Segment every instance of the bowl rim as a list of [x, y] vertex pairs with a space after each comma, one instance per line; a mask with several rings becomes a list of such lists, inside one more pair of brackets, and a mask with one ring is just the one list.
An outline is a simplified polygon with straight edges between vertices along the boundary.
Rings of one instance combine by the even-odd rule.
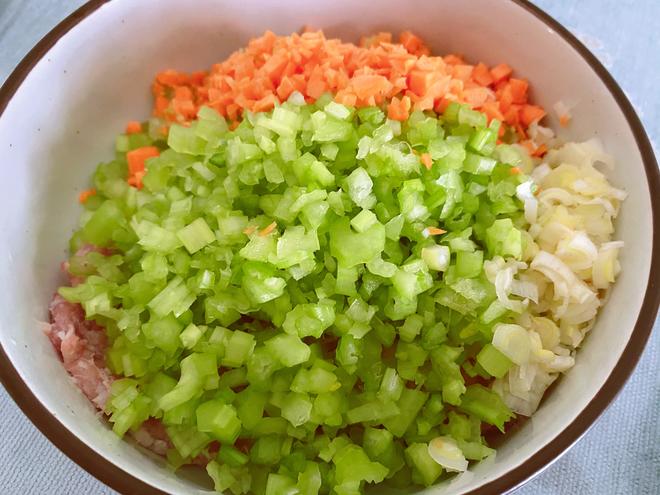
[[[648, 282], [642, 305], [631, 336], [619, 359], [603, 385], [572, 423], [546, 445], [523, 462], [492, 481], [470, 491], [466, 495], [507, 493], [520, 486], [552, 464], [587, 432], [620, 392], [637, 364], [653, 328], [660, 301], [660, 256], [652, 256]], [[40, 402], [20, 376], [0, 343], [0, 381], [18, 406], [37, 428], [57, 447], [81, 467], [107, 485], [121, 493], [167, 494], [161, 490], [128, 473], [103, 457], [73, 434]], [[605, 85], [623, 113], [633, 134], [644, 165], [650, 193], [653, 232], [652, 253], [660, 253], [660, 173], [651, 143], [634, 108], [614, 78], [595, 56], [565, 26], [528, 0], [509, 0], [535, 17], [565, 40], [592, 69]], [[27, 75], [59, 39], [110, 0], [89, 0], [63, 20], [40, 40], [19, 63], [0, 88], [0, 118]]]

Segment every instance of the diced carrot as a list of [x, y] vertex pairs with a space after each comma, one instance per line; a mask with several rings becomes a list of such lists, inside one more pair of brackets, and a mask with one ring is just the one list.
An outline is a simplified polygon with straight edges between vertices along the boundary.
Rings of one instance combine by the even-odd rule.
[[527, 104], [522, 107], [520, 118], [523, 125], [528, 126], [532, 123], [538, 121], [546, 115], [546, 113], [541, 107], [534, 105]]
[[180, 86], [175, 88], [174, 95], [174, 99], [179, 100], [188, 100], [192, 99], [192, 92], [190, 88], [186, 86]]
[[504, 121], [504, 116], [500, 110], [498, 102], [492, 101], [486, 101], [482, 106], [481, 111], [486, 114], [489, 120], [496, 119], [502, 122]]
[[388, 32], [379, 32], [372, 36], [366, 37], [365, 36], [361, 37], [359, 44], [360, 47], [371, 47], [379, 45], [381, 43], [392, 43], [392, 34]]
[[472, 78], [479, 84], [483, 86], [490, 86], [493, 82], [493, 78], [487, 66], [483, 63], [478, 63], [474, 68], [472, 72]]
[[462, 94], [464, 101], [473, 107], [482, 107], [486, 102], [491, 94], [490, 90], [486, 88], [481, 87], [477, 87], [464, 90]]
[[503, 63], [493, 67], [490, 71], [491, 76], [494, 82], [496, 83], [504, 79], [506, 79], [511, 76], [512, 71], [511, 67], [507, 64]]
[[328, 86], [325, 80], [323, 71], [320, 66], [317, 66], [314, 71], [311, 72], [310, 78], [307, 83], [306, 94], [315, 99], [319, 97], [328, 90]]
[[473, 65], [461, 64], [457, 64], [452, 67], [452, 77], [460, 80], [465, 82], [469, 81], [472, 75], [473, 69]]
[[540, 107], [527, 106], [528, 83], [521, 79], [510, 79], [513, 70], [506, 64], [500, 64], [490, 69], [484, 64], [468, 65], [460, 55], [431, 56], [428, 48], [419, 37], [410, 32], [401, 33], [398, 43], [393, 43], [391, 33], [378, 33], [362, 40], [361, 46], [326, 38], [322, 32], [307, 30], [301, 34], [278, 36], [270, 32], [250, 41], [245, 48], [232, 54], [228, 59], [212, 66], [208, 72], [202, 71], [188, 74], [172, 70], [161, 71], [152, 84], [154, 100], [154, 115], [166, 121], [186, 125], [195, 119], [200, 106], [208, 104], [231, 122], [239, 122], [246, 110], [254, 112], [267, 111], [287, 99], [295, 91], [300, 92], [308, 103], [328, 92], [335, 95], [335, 101], [354, 107], [373, 105], [387, 106], [389, 117], [404, 121], [412, 109], [424, 111], [432, 109], [442, 111], [451, 100], [467, 104], [486, 113], [490, 120], [497, 118], [522, 131], [542, 114]]
[[443, 59], [446, 63], [450, 65], [454, 65], [463, 64], [464, 62], [463, 58], [461, 56], [454, 54], [450, 54], [445, 56], [444, 55]]
[[365, 74], [364, 75], [354, 76], [351, 82], [351, 87], [358, 99], [365, 99], [378, 94], [384, 94], [391, 88], [392, 84], [384, 76]]
[[505, 115], [514, 103], [514, 99], [511, 87], [507, 85], [497, 91], [498, 99], [501, 108]]
[[415, 35], [409, 31], [405, 31], [400, 34], [399, 41], [409, 53], [416, 55], [428, 55], [430, 51], [419, 37]]
[[518, 175], [521, 173], [521, 169], [518, 167], [512, 167], [509, 171], [510, 174], [513, 175]]
[[[519, 124], [520, 120], [520, 106], [516, 105], [510, 105], [507, 110], [503, 110], [504, 117], [504, 121], [510, 125], [515, 126]], [[501, 107], [503, 107], [502, 102], [500, 102]]]
[[523, 104], [527, 102], [528, 81], [521, 79], [510, 78], [508, 85], [512, 98], [513, 103], [519, 104]]
[[420, 159], [422, 163], [426, 168], [430, 170], [431, 169], [433, 164], [432, 159], [429, 153], [423, 153], [420, 155]]
[[436, 103], [434, 107], [434, 110], [438, 113], [444, 113], [445, 110], [452, 100], [451, 100], [447, 98], [440, 98]]
[[82, 191], [79, 195], [79, 199], [78, 197], [80, 203], [83, 204], [92, 196], [96, 195], [97, 193], [96, 189], [93, 188]]
[[141, 131], [141, 123], [137, 121], [130, 121], [126, 124], [125, 133], [127, 134], [131, 134], [140, 133]]
[[425, 227], [425, 232], [430, 236], [436, 235], [440, 235], [446, 233], [446, 230], [440, 229], [442, 228], [432, 227]]
[[273, 222], [259, 232], [259, 236], [263, 236], [262, 237], [266, 236], [275, 230], [277, 223]]
[[400, 99], [394, 96], [388, 106], [388, 118], [392, 120], [404, 121], [408, 119], [411, 106], [411, 100], [409, 96], [404, 96]]
[[262, 98], [254, 103], [253, 108], [254, 112], [261, 112], [271, 110], [275, 105], [278, 101], [275, 95], [271, 94], [266, 95]]
[[518, 136], [520, 140], [524, 140], [527, 139], [527, 134], [525, 131], [525, 130], [522, 125], [518, 124], [517, 123], [514, 127]]
[[159, 156], [160, 152], [159, 149], [153, 146], [146, 146], [132, 150], [126, 153], [126, 158], [128, 165], [129, 176], [128, 181], [129, 184], [139, 188], [142, 188], [142, 178], [146, 172], [145, 163], [147, 159]]
[[559, 117], [559, 122], [562, 127], [567, 127], [569, 124], [571, 120], [571, 117], [568, 115], [564, 114]]
[[143, 185], [142, 180], [145, 174], [145, 172], [136, 172], [136, 173], [130, 176], [127, 180], [128, 184], [138, 189], [142, 189]]
[[277, 88], [277, 96], [279, 97], [280, 101], [284, 101], [288, 99], [291, 94], [295, 91], [295, 87], [291, 80], [288, 76], [284, 76], [280, 82], [279, 86]]
[[548, 149], [546, 145], [545, 144], [541, 144], [536, 148], [532, 154], [532, 156], [539, 157], [541, 157], [547, 153]]
[[432, 79], [434, 75], [426, 71], [414, 70], [409, 73], [408, 79], [408, 86], [410, 90], [419, 96], [423, 96], [427, 91], [431, 83], [431, 79]]

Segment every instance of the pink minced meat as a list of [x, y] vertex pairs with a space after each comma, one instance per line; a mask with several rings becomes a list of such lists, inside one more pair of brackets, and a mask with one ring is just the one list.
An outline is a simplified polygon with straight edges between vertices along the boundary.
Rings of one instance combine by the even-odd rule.
[[133, 433], [133, 437], [137, 442], [139, 444], [157, 454], [165, 456], [172, 445], [163, 423], [159, 419], [149, 418], [142, 424], [138, 430]]
[[83, 309], [80, 305], [67, 301], [57, 293], [49, 305], [50, 322], [45, 331], [55, 348], [60, 354], [65, 368], [72, 377], [77, 385], [96, 407], [102, 410], [108, 397], [113, 378], [105, 363], [105, 351], [107, 347], [107, 340], [104, 329], [91, 320], [85, 320]]

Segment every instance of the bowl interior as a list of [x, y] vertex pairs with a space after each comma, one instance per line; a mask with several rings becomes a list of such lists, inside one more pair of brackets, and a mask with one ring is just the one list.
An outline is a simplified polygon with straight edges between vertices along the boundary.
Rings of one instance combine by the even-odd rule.
[[[0, 343], [21, 376], [41, 403], [68, 429], [98, 453], [127, 472], [169, 493], [208, 493], [196, 480], [172, 475], [160, 461], [117, 439], [71, 382], [39, 326], [47, 317], [47, 304], [61, 279], [57, 268], [66, 255], [67, 241], [79, 215], [76, 194], [87, 186], [94, 164], [113, 156], [113, 138], [128, 120], [148, 118], [151, 101], [148, 87], [155, 72], [167, 68], [190, 70], [207, 68], [267, 29], [286, 35], [306, 25], [325, 29], [327, 35], [357, 41], [360, 35], [383, 30], [398, 32], [409, 28], [424, 38], [437, 54], [462, 53], [470, 60], [493, 64], [506, 61], [531, 82], [534, 100], [547, 108], [560, 99], [579, 102], [570, 128], [560, 132], [575, 141], [599, 137], [618, 165], [607, 173], [612, 183], [629, 193], [618, 220], [616, 238], [627, 242], [621, 254], [622, 273], [573, 367], [543, 404], [539, 411], [499, 449], [497, 455], [453, 480], [425, 491], [436, 495], [469, 491], [496, 479], [521, 464], [563, 432], [595, 396], [612, 371], [632, 333], [647, 286], [652, 249], [652, 212], [647, 180], [640, 153], [626, 119], [604, 83], [568, 43], [528, 11], [514, 2], [428, 0], [363, 2], [335, 0], [271, 2], [252, 0], [241, 1], [197, 0], [195, 8], [176, 0], [144, 0], [137, 5], [129, 0], [116, 0], [104, 5], [65, 35], [35, 66], [0, 117], [0, 148], [4, 157], [0, 170], [0, 204], [7, 213], [0, 218], [4, 242], [0, 276]], [[551, 116], [550, 123], [557, 129], [557, 120]]]

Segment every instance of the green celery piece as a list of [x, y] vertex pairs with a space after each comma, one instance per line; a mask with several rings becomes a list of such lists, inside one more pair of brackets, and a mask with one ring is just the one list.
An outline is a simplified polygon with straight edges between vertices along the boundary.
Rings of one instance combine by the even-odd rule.
[[315, 366], [308, 370], [303, 368], [298, 371], [291, 385], [291, 390], [295, 392], [320, 394], [337, 390], [341, 387], [336, 375], [330, 371]]
[[347, 411], [346, 414], [347, 423], [350, 424], [360, 423], [376, 421], [380, 423], [384, 420], [400, 414], [400, 409], [394, 402], [387, 400], [388, 401], [375, 400], [361, 405]]
[[265, 342], [266, 349], [285, 367], [291, 367], [305, 362], [309, 359], [311, 352], [309, 347], [296, 336], [286, 334], [282, 334], [274, 337]]
[[476, 360], [487, 373], [496, 378], [502, 378], [513, 365], [512, 361], [498, 350], [491, 344], [487, 343], [476, 356]]
[[332, 461], [335, 466], [335, 480], [340, 485], [346, 483], [359, 482], [364, 481], [374, 483], [379, 483], [388, 475], [389, 471], [386, 467], [379, 463], [371, 461], [362, 448], [353, 444], [348, 444], [342, 448], [333, 456]]
[[202, 403], [196, 410], [197, 428], [199, 431], [211, 434], [221, 442], [231, 444], [236, 440], [241, 430], [241, 423], [234, 407], [216, 399]]
[[429, 486], [435, 482], [442, 472], [442, 466], [434, 461], [428, 452], [428, 448], [427, 444], [417, 443], [413, 443], [406, 449], [405, 453], [409, 463], [420, 476], [425, 486]]
[[382, 424], [396, 437], [402, 437], [410, 426], [428, 398], [429, 394], [418, 390], [412, 389], [404, 388], [397, 404], [400, 410], [400, 414], [386, 419]]
[[170, 127], [168, 134], [168, 146], [173, 150], [177, 152], [193, 155], [198, 155], [203, 154], [206, 146], [205, 140], [198, 136], [195, 129], [191, 127], [186, 127], [175, 124]]
[[215, 356], [211, 354], [206, 354], [194, 353], [185, 358], [181, 362], [181, 376], [177, 384], [173, 390], [161, 397], [158, 404], [160, 408], [166, 411], [175, 407], [194, 398], [197, 394], [201, 393], [206, 381], [209, 377], [217, 376], [217, 368]]
[[242, 269], [242, 277], [241, 282], [244, 289], [252, 301], [257, 304], [262, 304], [281, 296], [284, 292], [286, 286], [286, 282], [284, 278], [276, 276], [280, 274], [275, 267], [267, 263], [252, 261], [243, 264]]
[[147, 323], [142, 326], [142, 331], [149, 340], [155, 346], [170, 354], [174, 354], [176, 350], [180, 347], [180, 335], [183, 329], [183, 325], [171, 314], [163, 318], [154, 320]]
[[522, 255], [522, 234], [513, 224], [510, 218], [497, 219], [486, 231], [486, 245], [491, 256], [499, 255], [504, 257], [509, 256], [520, 259]]
[[283, 441], [282, 437], [275, 435], [270, 435], [266, 434], [258, 437], [250, 451], [250, 458], [253, 463], [261, 465], [273, 465], [278, 463], [282, 455], [281, 453]]
[[265, 495], [298, 495], [299, 491], [296, 484], [296, 480], [284, 475], [273, 473], [269, 473], [265, 491]]
[[183, 228], [177, 231], [176, 235], [190, 254], [193, 254], [212, 242], [217, 238], [204, 219], [200, 217], [195, 220]]
[[222, 366], [235, 368], [243, 365], [248, 360], [254, 349], [256, 344], [254, 336], [248, 333], [238, 330], [232, 332], [225, 345], [225, 351], [221, 361]]
[[349, 224], [349, 219], [342, 217], [335, 221], [330, 230], [330, 252], [338, 261], [342, 265], [349, 268], [362, 263], [366, 263], [377, 257], [379, 257], [385, 246], [385, 228], [381, 223], [376, 223], [363, 232], [353, 232]]
[[281, 407], [281, 414], [286, 419], [294, 426], [300, 426], [308, 422], [310, 418], [313, 404], [312, 403], [306, 394], [291, 392], [285, 398]]
[[93, 213], [82, 229], [82, 236], [85, 241], [96, 246], [104, 246], [109, 244], [116, 230], [123, 229], [127, 223], [123, 212], [118, 203], [113, 200], [107, 200]]
[[190, 292], [181, 277], [176, 276], [168, 283], [166, 287], [151, 300], [147, 305], [152, 310], [153, 314], [159, 317], [163, 317], [172, 312], [176, 318], [181, 316], [192, 304], [196, 300], [195, 295]]
[[500, 431], [504, 432], [504, 424], [515, 416], [506, 405], [498, 394], [480, 385], [470, 385], [466, 390], [461, 399], [460, 408], [465, 411], [470, 413], [482, 420], [497, 427]]
[[179, 454], [184, 458], [188, 458], [196, 456], [207, 445], [212, 441], [212, 437], [189, 426], [169, 426], [166, 429], [168, 435]]
[[299, 472], [296, 486], [300, 495], [318, 495], [320, 489], [322, 485], [322, 481], [321, 472], [317, 463], [309, 461], [305, 464], [305, 469]]
[[311, 336], [317, 338], [321, 337], [324, 331], [334, 323], [335, 319], [334, 302], [330, 300], [322, 300], [317, 303], [301, 304], [296, 306], [286, 314], [282, 327], [285, 332], [292, 335], [296, 335], [301, 338]]
[[476, 277], [481, 273], [483, 266], [483, 251], [478, 250], [473, 252], [459, 251], [456, 255], [456, 275], [461, 278], [472, 278]]

